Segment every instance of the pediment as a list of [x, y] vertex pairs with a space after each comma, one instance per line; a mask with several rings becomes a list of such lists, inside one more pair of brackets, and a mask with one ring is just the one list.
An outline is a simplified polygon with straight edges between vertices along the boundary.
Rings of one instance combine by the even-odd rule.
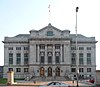
[[50, 24], [47, 24], [49, 25], [39, 30], [38, 32], [40, 36], [54, 36], [61, 35], [62, 31], [59, 29], [55, 27]]
[[45, 27], [39, 30], [40, 32], [46, 30], [50, 31], [55, 30], [59, 32], [61, 32], [61, 30], [51, 25], [51, 23], [49, 23], [48, 26]]
[[56, 37], [60, 37], [65, 36], [66, 33], [66, 35], [70, 33], [70, 31], [69, 30], [65, 31], [66, 30], [63, 31], [53, 26], [49, 23], [48, 26], [45, 27], [37, 31], [35, 30], [31, 30], [30, 32], [32, 37], [33, 36], [36, 37], [34, 36], [38, 37], [49, 38], [49, 37], [51, 38], [54, 37], [52, 38]]

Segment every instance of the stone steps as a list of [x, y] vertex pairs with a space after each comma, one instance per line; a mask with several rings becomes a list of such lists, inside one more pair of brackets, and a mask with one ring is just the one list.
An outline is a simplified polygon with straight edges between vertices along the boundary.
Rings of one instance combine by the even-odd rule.
[[70, 81], [70, 79], [69, 78], [64, 76], [59, 76], [61, 77], [55, 76], [57, 77], [34, 77], [29, 80], [32, 81]]

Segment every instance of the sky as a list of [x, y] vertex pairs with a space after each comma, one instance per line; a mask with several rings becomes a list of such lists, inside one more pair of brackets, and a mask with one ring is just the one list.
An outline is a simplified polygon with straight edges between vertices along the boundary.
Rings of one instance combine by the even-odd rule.
[[[100, 71], [100, 60], [99, 56], [100, 42], [100, 35], [99, 31], [100, 27], [100, 0], [0, 0], [0, 65], [4, 65], [4, 44], [1, 42], [4, 41], [5, 36], [11, 37], [15, 36], [19, 34], [29, 34], [29, 31], [33, 29], [38, 30], [46, 26], [50, 23], [59, 29], [63, 30], [67, 29], [71, 31], [71, 34], [75, 34], [76, 13], [76, 11], [75, 10], [78, 5], [79, 9], [77, 16], [77, 33], [80, 34], [81, 34], [87, 37], [93, 37], [95, 36], [97, 42], [96, 47], [96, 60], [97, 70], [99, 69]], [[50, 3], [50, 13], [48, 7]]]

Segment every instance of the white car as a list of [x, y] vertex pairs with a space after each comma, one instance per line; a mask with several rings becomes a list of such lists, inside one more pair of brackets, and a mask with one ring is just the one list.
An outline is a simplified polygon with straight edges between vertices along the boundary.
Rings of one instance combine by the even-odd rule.
[[51, 82], [46, 85], [48, 86], [62, 86], [71, 87], [69, 86], [71, 85], [60, 82]]

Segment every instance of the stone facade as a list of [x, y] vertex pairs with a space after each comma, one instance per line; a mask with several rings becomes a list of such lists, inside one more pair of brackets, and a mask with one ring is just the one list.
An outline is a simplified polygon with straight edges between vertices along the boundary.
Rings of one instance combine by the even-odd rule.
[[[20, 34], [16, 36], [12, 37], [5, 37], [4, 42], [3, 40], [4, 46], [4, 70], [3, 77], [6, 78], [7, 76], [7, 72], [10, 71], [14, 71], [16, 79], [17, 77], [22, 78], [28, 76], [32, 77], [33, 76], [67, 76], [69, 77], [74, 76], [75, 78], [76, 74], [76, 35], [74, 34], [70, 34], [70, 31], [68, 30], [61, 30], [55, 27], [50, 24], [47, 24], [49, 25], [39, 30], [32, 30], [31, 29], [30, 34]], [[79, 60], [78, 64], [79, 66], [79, 76], [82, 78], [91, 77], [95, 77], [96, 65], [96, 42], [95, 37], [86, 37], [80, 34], [78, 34], [77, 37], [78, 46], [77, 53], [78, 51], [77, 56]]]
[[100, 70], [96, 70], [96, 83], [99, 84], [100, 84]]

